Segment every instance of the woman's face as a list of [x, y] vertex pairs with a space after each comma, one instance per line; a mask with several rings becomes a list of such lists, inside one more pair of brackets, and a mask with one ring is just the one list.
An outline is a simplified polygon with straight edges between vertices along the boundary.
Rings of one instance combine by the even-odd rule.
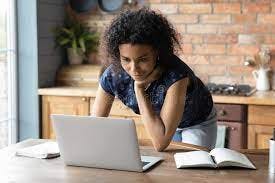
[[136, 81], [141, 81], [147, 78], [152, 72], [154, 68], [156, 63], [156, 59], [157, 55], [152, 46], [143, 44], [122, 44], [120, 45], [119, 46], [120, 58], [121, 64], [124, 70]]

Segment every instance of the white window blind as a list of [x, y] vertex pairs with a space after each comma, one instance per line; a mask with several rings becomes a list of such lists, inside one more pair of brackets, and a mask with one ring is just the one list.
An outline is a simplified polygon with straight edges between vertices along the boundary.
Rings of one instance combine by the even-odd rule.
[[16, 66], [16, 36], [15, 4], [15, 0], [10, 0], [8, 1], [4, 0], [0, 0], [0, 54], [0, 149], [8, 145], [17, 141], [17, 100]]

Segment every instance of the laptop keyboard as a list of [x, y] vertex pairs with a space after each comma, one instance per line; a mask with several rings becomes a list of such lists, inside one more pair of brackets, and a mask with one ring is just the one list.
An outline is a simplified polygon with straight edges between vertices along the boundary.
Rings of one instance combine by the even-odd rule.
[[143, 167], [151, 162], [148, 162], [142, 161], [142, 165]]

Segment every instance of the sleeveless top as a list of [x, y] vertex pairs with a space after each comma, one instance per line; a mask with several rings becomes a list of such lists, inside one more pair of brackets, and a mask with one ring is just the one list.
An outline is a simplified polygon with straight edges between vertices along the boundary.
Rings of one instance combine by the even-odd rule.
[[[158, 80], [153, 81], [145, 91], [149, 97], [153, 107], [154, 111], [159, 115], [168, 89], [172, 84], [181, 79], [188, 77], [189, 79], [189, 84], [187, 88], [185, 106], [182, 119], [178, 127], [179, 128], [184, 128], [196, 125], [201, 123], [205, 121], [212, 110], [213, 104], [212, 96], [208, 90], [202, 82], [186, 64], [177, 57], [178, 56], [173, 55], [171, 62], [166, 70], [162, 74]], [[116, 97], [121, 100], [124, 104], [133, 110], [136, 114], [140, 114], [139, 109], [135, 95], [134, 88], [134, 81], [127, 72], [122, 69], [121, 71], [117, 72], [114, 71], [114, 66], [110, 65], [103, 73], [100, 78], [100, 84], [104, 91]]]

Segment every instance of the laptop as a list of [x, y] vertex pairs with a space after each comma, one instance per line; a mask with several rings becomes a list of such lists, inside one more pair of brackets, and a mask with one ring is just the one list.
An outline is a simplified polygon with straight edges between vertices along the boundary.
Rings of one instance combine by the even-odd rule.
[[145, 156], [140, 156], [135, 124], [132, 119], [124, 119], [100, 117], [64, 115], [56, 114], [51, 115], [53, 124], [53, 128], [56, 135], [57, 142], [60, 150], [61, 157], [66, 165], [111, 169], [130, 171], [143, 172], [163, 159], [161, 157]]

